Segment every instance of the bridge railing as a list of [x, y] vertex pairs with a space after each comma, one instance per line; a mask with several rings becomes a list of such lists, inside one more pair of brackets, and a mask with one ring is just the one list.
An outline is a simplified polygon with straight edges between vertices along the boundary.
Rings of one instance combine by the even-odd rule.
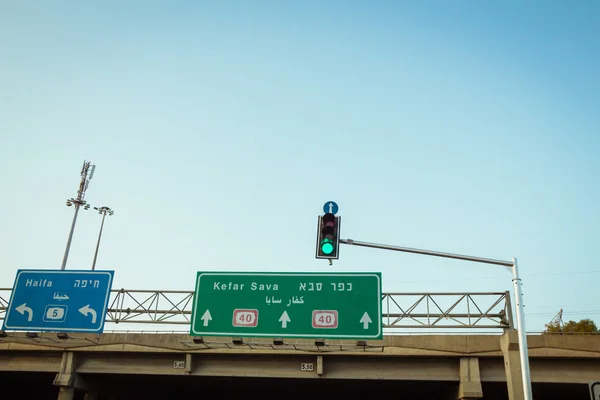
[[[457, 293], [449, 292], [427, 293], [382, 293], [382, 325], [388, 330], [408, 328], [441, 328], [452, 329], [456, 328], [505, 329], [514, 329], [510, 297], [510, 292], [463, 292]], [[111, 294], [106, 314], [106, 322], [117, 324], [143, 324], [190, 325], [194, 291], [160, 290], [139, 290], [113, 289]], [[12, 289], [8, 288], [0, 288], [0, 320], [4, 320]]]

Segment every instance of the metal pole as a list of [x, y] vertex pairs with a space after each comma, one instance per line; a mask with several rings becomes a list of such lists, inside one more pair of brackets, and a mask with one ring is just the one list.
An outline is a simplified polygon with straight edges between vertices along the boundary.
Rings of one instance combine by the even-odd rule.
[[[81, 172], [81, 179], [79, 188], [77, 198], [68, 199], [66, 205], [68, 206], [75, 205], [75, 211], [70, 232], [67, 243], [61, 267], [61, 270], [65, 270], [73, 235], [77, 217], [78, 215], [79, 207], [83, 205], [86, 211], [89, 207], [85, 200], [84, 202], [85, 192], [93, 175], [95, 169], [95, 165], [93, 165], [89, 162], [84, 160], [83, 166]], [[92, 170], [90, 172], [90, 165]]]
[[509, 267], [513, 267], [513, 262], [493, 259], [477, 257], [465, 255], [426, 250], [396, 246], [387, 245], [356, 241], [352, 239], [340, 239], [340, 243], [351, 245], [375, 248], [390, 250], [413, 253], [417, 254], [434, 256], [457, 259], [492, 264]]
[[521, 289], [521, 281], [519, 277], [517, 259], [513, 257], [512, 273], [513, 271], [513, 281], [514, 293], [517, 309], [517, 329], [519, 341], [519, 346], [522, 371], [522, 376], [524, 391], [524, 396], [525, 400], [532, 400], [532, 393], [529, 364], [527, 339], [526, 334], [524, 308], [523, 299]]
[[106, 213], [103, 213], [102, 221], [98, 239], [94, 257], [92, 268], [92, 270], [95, 270], [95, 266], [97, 257], [103, 228], [104, 220], [106, 216]]
[[477, 257], [472, 256], [426, 250], [396, 246], [387, 245], [356, 241], [351, 239], [340, 239], [340, 243], [352, 245], [405, 252], [426, 255], [457, 259], [504, 266], [512, 268], [513, 276], [513, 284], [517, 309], [517, 330], [519, 339], [520, 357], [521, 365], [522, 369], [523, 385], [525, 400], [532, 400], [532, 393], [530, 377], [528, 353], [524, 312], [521, 289], [521, 281], [518, 275], [518, 269], [516, 257], [511, 261], [507, 261]]
[[75, 202], [75, 211], [70, 232], [67, 243], [62, 263], [61, 270], [65, 270], [68, 256], [72, 239], [76, 222], [77, 217], [79, 208], [79, 204]]

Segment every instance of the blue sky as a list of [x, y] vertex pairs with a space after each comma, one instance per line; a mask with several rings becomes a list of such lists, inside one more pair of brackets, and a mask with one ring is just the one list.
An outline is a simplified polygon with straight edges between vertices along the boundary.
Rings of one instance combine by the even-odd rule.
[[[0, 178], [4, 189], [0, 201], [4, 214], [0, 228], [0, 287], [11, 287], [18, 268], [60, 269], [73, 212], [64, 201], [76, 195], [84, 158], [97, 166], [85, 198], [91, 205], [114, 208], [116, 214], [106, 220], [96, 268], [115, 270], [114, 288], [193, 290], [196, 271], [375, 271], [383, 273], [383, 290], [389, 292], [512, 291], [511, 274], [502, 267], [343, 245], [340, 257], [332, 266], [314, 258], [316, 221], [324, 203], [332, 199], [340, 205], [343, 238], [508, 260], [517, 256], [521, 270], [528, 331], [540, 331], [562, 307], [565, 319], [591, 318], [600, 323], [597, 281], [600, 276], [599, 253], [600, 95], [600, 8], [599, 2], [353, 1], [217, 1], [0, 2]], [[79, 213], [67, 269], [91, 269], [101, 217], [91, 210]]]

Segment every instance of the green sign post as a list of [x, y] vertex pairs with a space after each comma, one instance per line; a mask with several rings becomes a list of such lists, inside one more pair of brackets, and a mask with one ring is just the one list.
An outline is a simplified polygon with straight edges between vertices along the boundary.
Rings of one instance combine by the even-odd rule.
[[281, 337], [351, 339], [361, 340], [382, 338], [381, 283], [381, 273], [297, 273], [253, 272], [198, 272], [192, 313], [191, 336], [200, 336]]

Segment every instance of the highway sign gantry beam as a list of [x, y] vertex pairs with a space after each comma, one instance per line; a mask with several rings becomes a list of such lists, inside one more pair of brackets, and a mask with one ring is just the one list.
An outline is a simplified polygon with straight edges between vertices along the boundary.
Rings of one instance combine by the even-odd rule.
[[195, 336], [216, 336], [318, 338], [372, 340], [382, 339], [381, 273], [287, 273], [265, 272], [198, 272], [194, 299], [190, 335]]
[[113, 279], [114, 271], [56, 270], [18, 270], [3, 324], [3, 330], [51, 331], [58, 332], [79, 332], [102, 333]]

